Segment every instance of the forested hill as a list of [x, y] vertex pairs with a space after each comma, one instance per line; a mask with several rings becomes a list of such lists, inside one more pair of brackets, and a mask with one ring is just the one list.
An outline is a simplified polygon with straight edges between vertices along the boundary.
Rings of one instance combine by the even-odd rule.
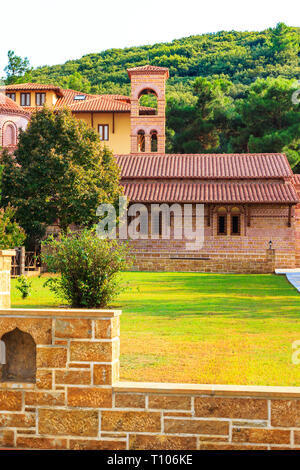
[[148, 63], [170, 68], [169, 88], [179, 82], [189, 85], [199, 76], [211, 79], [220, 76], [238, 84], [250, 85], [257, 78], [274, 77], [281, 76], [287, 78], [294, 78], [299, 77], [299, 46], [300, 28], [288, 27], [281, 23], [277, 27], [259, 32], [239, 32], [235, 31], [204, 34], [175, 40], [169, 43], [161, 43], [152, 45], [119, 49], [111, 49], [98, 53], [88, 54], [77, 60], [69, 61], [62, 65], [40, 67], [32, 71], [31, 80], [35, 82], [50, 82], [61, 86], [99, 93], [107, 92], [112, 93], [129, 91], [129, 81], [126, 71], [128, 67], [139, 66]]

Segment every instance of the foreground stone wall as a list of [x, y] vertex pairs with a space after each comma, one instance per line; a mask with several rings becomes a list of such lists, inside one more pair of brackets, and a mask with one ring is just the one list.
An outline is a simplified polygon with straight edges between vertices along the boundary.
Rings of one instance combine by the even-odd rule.
[[10, 308], [10, 287], [11, 265], [11, 259], [15, 254], [15, 250], [0, 250], [0, 308]]
[[[36, 344], [36, 378], [33, 384], [19, 381], [0, 381], [0, 447], [55, 449], [187, 449], [300, 449], [300, 387], [263, 387], [119, 382], [119, 357], [120, 311], [114, 311], [53, 309], [49, 310], [1, 309], [0, 314], [0, 339], [8, 336], [10, 332], [18, 331], [31, 336]], [[14, 342], [14, 360], [18, 361], [18, 347]]]

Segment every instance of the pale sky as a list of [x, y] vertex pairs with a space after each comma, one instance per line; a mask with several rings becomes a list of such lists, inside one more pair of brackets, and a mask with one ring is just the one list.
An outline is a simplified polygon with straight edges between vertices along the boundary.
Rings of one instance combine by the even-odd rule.
[[48, 2], [41, 0], [18, 0], [10, 1], [2, 0], [0, 10], [1, 25], [0, 30], [0, 77], [4, 75], [2, 70], [7, 63], [7, 50], [12, 49], [18, 55], [28, 57], [32, 66], [61, 64], [70, 59], [77, 59], [88, 53], [99, 52], [109, 48], [119, 48], [164, 42], [187, 36], [222, 30], [261, 30], [274, 26], [281, 21], [291, 26], [299, 26], [299, 3], [295, 0], [204, 0], [130, 0], [52, 0]]

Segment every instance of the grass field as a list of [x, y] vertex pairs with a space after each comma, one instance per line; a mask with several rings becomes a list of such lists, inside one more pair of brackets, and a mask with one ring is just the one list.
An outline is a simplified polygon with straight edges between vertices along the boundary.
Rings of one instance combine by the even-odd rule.
[[[128, 290], [122, 294], [114, 306], [123, 310], [121, 318], [121, 380], [266, 385], [300, 385], [300, 365], [293, 365], [291, 361], [292, 349], [292, 342], [300, 339], [300, 295], [286, 280], [284, 276], [266, 275], [247, 275], [180, 273], [123, 273], [123, 280], [128, 283]], [[47, 278], [33, 278], [33, 293], [26, 301], [22, 300], [19, 292], [15, 289], [16, 280], [12, 280], [12, 307], [42, 307], [57, 306], [61, 304], [48, 289], [41, 287]]]

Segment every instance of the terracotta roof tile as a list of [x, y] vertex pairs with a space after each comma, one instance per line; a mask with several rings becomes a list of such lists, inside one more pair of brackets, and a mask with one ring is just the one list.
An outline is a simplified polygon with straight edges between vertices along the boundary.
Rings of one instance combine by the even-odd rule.
[[22, 83], [20, 84], [15, 84], [7, 85], [6, 84], [5, 89], [9, 91], [26, 90], [51, 90], [55, 91], [58, 95], [62, 96], [62, 89], [58, 86], [50, 84], [29, 83]]
[[300, 174], [294, 174], [292, 178], [294, 184], [298, 186], [300, 186]]
[[206, 179], [219, 178], [223, 179], [230, 178], [276, 178], [288, 177], [292, 176], [292, 172], [288, 162], [284, 154], [182, 154], [136, 154], [132, 155], [117, 155], [116, 158], [121, 169], [122, 177], [126, 179], [133, 178], [190, 178]]
[[68, 105], [68, 108], [72, 111], [102, 111], [111, 112], [109, 111], [130, 112], [131, 105], [127, 102], [104, 98], [100, 96], [98, 97], [93, 97], [93, 99], [88, 99], [80, 101], [74, 102]]
[[0, 111], [4, 113], [13, 114], [27, 115], [28, 117], [28, 112], [21, 107], [14, 101], [5, 95], [4, 93], [0, 92]]
[[262, 183], [219, 182], [215, 183], [205, 182], [194, 183], [176, 182], [153, 182], [122, 182], [125, 193], [131, 202], [151, 203], [172, 202], [195, 203], [241, 203], [245, 202], [256, 203], [298, 203], [299, 199], [293, 185], [289, 183], [266, 182]]
[[[85, 93], [70, 89], [62, 89], [59, 87], [52, 85], [33, 83], [25, 83], [21, 84], [17, 84], [6, 86], [5, 89], [10, 91], [25, 90], [51, 90], [55, 91], [58, 97], [53, 109], [58, 109], [66, 107], [70, 108], [74, 112], [88, 112], [92, 111], [97, 112], [130, 112], [131, 106], [131, 102], [130, 97], [118, 94], [110, 94], [98, 95]], [[32, 106], [28, 107], [23, 107], [29, 113], [42, 109], [42, 107], [35, 107]], [[154, 110], [153, 108], [142, 106], [141, 110], [148, 114], [152, 114]], [[85, 96], [85, 100], [76, 100], [75, 97], [79, 95]]]
[[154, 72], [159, 73], [167, 74], [167, 78], [169, 75], [169, 69], [166, 67], [162, 67], [150, 65], [149, 64], [143, 66], [135, 67], [127, 69], [127, 71], [129, 76], [133, 73], [135, 73], [150, 74]]

